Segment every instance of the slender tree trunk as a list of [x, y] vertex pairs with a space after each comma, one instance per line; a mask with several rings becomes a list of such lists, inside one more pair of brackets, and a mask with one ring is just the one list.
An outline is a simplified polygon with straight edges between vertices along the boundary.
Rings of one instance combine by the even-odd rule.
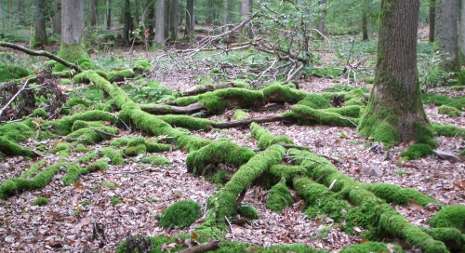
[[131, 8], [130, 4], [130, 0], [124, 0], [123, 11], [123, 25], [124, 23], [123, 32], [123, 37], [122, 35], [124, 45], [127, 46], [131, 45], [130, 44], [130, 35], [132, 31], [133, 24], [132, 23]]
[[112, 22], [112, 2], [111, 0], [107, 0], [106, 3], [107, 7], [106, 16], [106, 22], [107, 30], [111, 30]]
[[26, 20], [25, 22], [26, 14], [24, 11], [25, 9], [24, 0], [17, 0], [17, 6], [16, 13], [18, 14], [18, 18], [19, 24], [24, 25], [26, 25]]
[[460, 0], [437, 0], [436, 11], [436, 23], [435, 36], [440, 48], [440, 50], [442, 57], [442, 62], [441, 64], [443, 68], [449, 71], [454, 71], [458, 69], [460, 64], [459, 60], [458, 35], [458, 28], [460, 8]]
[[56, 0], [55, 5], [55, 12], [53, 20], [53, 29], [55, 34], [61, 34], [61, 18], [62, 20], [61, 14], [62, 10], [61, 5], [61, 0]]
[[363, 41], [367, 41], [369, 40], [368, 29], [368, 17], [370, 8], [369, 7], [369, 1], [367, 0], [363, 0], [363, 5], [362, 24], [362, 39]]
[[186, 9], [186, 29], [186, 35], [190, 38], [192, 38], [192, 36], [194, 29], [194, 0], [187, 0]]
[[327, 11], [326, 6], [326, 0], [321, 0], [319, 1], [320, 13], [319, 22], [318, 26], [318, 30], [319, 30], [321, 34], [326, 35], [326, 15]]
[[464, 64], [465, 58], [465, 1], [462, 1], [460, 7], [460, 13], [459, 32], [459, 43], [458, 41], [459, 47], [459, 55], [461, 62], [462, 66]]
[[34, 43], [34, 47], [42, 47], [47, 44], [46, 20], [45, 16], [46, 14], [46, 4], [45, 0], [34, 0], [35, 8], [35, 26]]
[[179, 8], [177, 0], [171, 0], [170, 5], [170, 26], [169, 24], [170, 39], [174, 41], [177, 39], [178, 18], [178, 8]]
[[436, 0], [430, 0], [429, 11], [429, 40], [430, 42], [434, 42], [435, 40], [435, 28], [436, 10]]
[[376, 72], [375, 84], [372, 90], [369, 105], [359, 125], [359, 130], [362, 135], [373, 138], [378, 141], [391, 145], [401, 142], [415, 141], [429, 143], [432, 137], [431, 133], [427, 129], [428, 123], [421, 100], [417, 76], [417, 62], [416, 58], [417, 30], [419, 15], [419, 0], [382, 0], [381, 6], [382, 16], [380, 26], [378, 48], [378, 58]]
[[155, 11], [155, 42], [161, 45], [165, 45], [165, 40], [166, 42], [165, 35], [165, 15], [167, 7], [166, 4], [166, 0], [157, 0]]
[[139, 27], [140, 23], [140, 0], [134, 0], [134, 25], [135, 27]]
[[231, 23], [230, 11], [230, 7], [231, 5], [230, 0], [223, 0], [223, 6], [224, 4], [223, 13], [224, 13], [223, 18], [223, 25], [225, 25], [225, 31], [229, 30], [228, 29], [227, 25]]
[[96, 27], [97, 23], [97, 0], [90, 0], [90, 24], [92, 28]]
[[[244, 20], [250, 17], [252, 13], [252, 4], [253, 4], [252, 0], [241, 0], [241, 4], [240, 9], [241, 20]], [[253, 36], [251, 29], [252, 28], [248, 25], [247, 25], [243, 27], [242, 32], [243, 36], [246, 36], [250, 38]]]

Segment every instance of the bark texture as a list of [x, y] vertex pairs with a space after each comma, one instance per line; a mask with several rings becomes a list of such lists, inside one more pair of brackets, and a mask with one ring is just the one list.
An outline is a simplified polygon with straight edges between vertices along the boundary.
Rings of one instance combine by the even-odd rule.
[[107, 30], [110, 30], [111, 29], [112, 21], [112, 2], [111, 0], [107, 0], [107, 7], [106, 18], [106, 22]]
[[434, 42], [435, 40], [435, 29], [436, 11], [436, 0], [430, 0], [429, 13], [429, 40], [430, 42]]
[[186, 13], [186, 34], [189, 36], [187, 37], [191, 37], [194, 30], [194, 0], [187, 0]]
[[155, 34], [155, 42], [159, 44], [164, 45], [165, 43], [165, 13], [167, 8], [166, 7], [166, 1], [164, 0], [157, 0], [155, 11], [155, 20], [156, 18], [155, 25], [156, 29]]
[[123, 31], [123, 36], [122, 36], [124, 44], [127, 46], [129, 46], [130, 42], [130, 35], [133, 29], [133, 22], [131, 14], [131, 9], [130, 1], [128, 0], [124, 0], [123, 9], [123, 18], [124, 22]]
[[61, 34], [61, 18], [62, 20], [61, 14], [62, 10], [61, 5], [61, 0], [57, 0], [54, 7], [55, 9], [54, 17], [53, 18], [53, 27], [54, 33], [59, 34]]
[[359, 126], [359, 131], [366, 136], [390, 145], [400, 142], [418, 141], [420, 135], [428, 135], [421, 130], [426, 129], [428, 123], [421, 100], [419, 86], [417, 80], [417, 61], [416, 57], [417, 31], [419, 12], [419, 0], [382, 0], [382, 10], [378, 47], [378, 54], [375, 84], [372, 91], [368, 108]]
[[46, 22], [46, 17], [45, 19], [46, 11], [46, 1], [44, 0], [36, 0], [34, 1], [35, 7], [35, 27], [34, 42], [34, 46], [37, 47], [41, 47], [47, 44]]
[[440, 47], [440, 51], [442, 55], [442, 66], [447, 70], [453, 71], [459, 69], [459, 59], [458, 36], [458, 27], [460, 8], [460, 0], [437, 0], [436, 11], [436, 27], [435, 31], [436, 35], [436, 39]]
[[369, 2], [368, 0], [364, 0], [363, 5], [362, 24], [362, 39], [363, 41], [367, 41], [369, 40], [368, 27], [368, 17], [370, 8], [369, 7]]
[[90, 24], [93, 28], [94, 27], [97, 25], [97, 0], [91, 0], [90, 3]]
[[81, 44], [81, 38], [84, 27], [84, 0], [62, 0], [62, 43], [70, 45]]
[[178, 14], [179, 5], [177, 0], [171, 0], [170, 5], [170, 20], [169, 25], [170, 39], [172, 40], [176, 40], [177, 38], [177, 33], [178, 23], [179, 19]]

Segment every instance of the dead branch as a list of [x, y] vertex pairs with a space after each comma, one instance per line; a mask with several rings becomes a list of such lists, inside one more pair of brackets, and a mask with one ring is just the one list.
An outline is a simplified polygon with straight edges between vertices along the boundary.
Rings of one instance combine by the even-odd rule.
[[12, 49], [20, 51], [33, 56], [43, 56], [55, 61], [59, 62], [65, 66], [75, 70], [78, 72], [82, 72], [79, 66], [75, 64], [69, 62], [55, 55], [43, 50], [32, 50], [22, 46], [6, 42], [0, 42], [0, 47], [3, 47]]
[[202, 244], [189, 248], [180, 251], [180, 253], [201, 253], [209, 251], [218, 249], [219, 247], [219, 243], [221, 243], [217, 240], [216, 240], [206, 243]]
[[237, 86], [233, 83], [224, 83], [222, 84], [214, 85], [198, 86], [194, 89], [187, 91], [181, 93], [181, 96], [193, 96], [197, 95], [211, 91], [215, 91], [213, 90], [228, 88]]
[[257, 118], [252, 118], [243, 120], [226, 122], [221, 122], [213, 123], [211, 127], [223, 129], [227, 128], [244, 127], [248, 126], [252, 123], [265, 123], [272, 122], [283, 121], [287, 119], [287, 117], [283, 115], [270, 115], [272, 116], [268, 116]]
[[13, 96], [0, 110], [0, 117], [3, 114], [4, 110], [8, 108], [8, 107], [18, 96], [22, 91], [24, 91], [28, 84], [30, 80], [31, 79], [27, 79], [20, 89], [16, 92]]
[[205, 107], [199, 103], [194, 103], [187, 106], [177, 106], [161, 104], [142, 104], [141, 107], [142, 110], [153, 114], [191, 114], [199, 112], [206, 109], [205, 108]]

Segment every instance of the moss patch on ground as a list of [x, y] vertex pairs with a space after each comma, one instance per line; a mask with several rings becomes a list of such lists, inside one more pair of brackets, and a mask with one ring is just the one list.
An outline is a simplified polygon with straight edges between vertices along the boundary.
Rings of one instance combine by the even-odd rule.
[[270, 189], [267, 195], [266, 206], [269, 209], [275, 212], [280, 213], [286, 208], [290, 206], [293, 202], [293, 199], [291, 194], [287, 186], [284, 182], [279, 182]]
[[162, 227], [167, 228], [173, 228], [177, 227], [182, 228], [188, 227], [196, 221], [201, 215], [201, 210], [199, 204], [191, 200], [184, 200], [175, 203], [162, 212], [159, 223]]
[[429, 223], [432, 227], [437, 228], [446, 227], [455, 228], [459, 230], [463, 233], [465, 233], [465, 205], [460, 205], [450, 205], [442, 207], [440, 211], [439, 211], [430, 219]]

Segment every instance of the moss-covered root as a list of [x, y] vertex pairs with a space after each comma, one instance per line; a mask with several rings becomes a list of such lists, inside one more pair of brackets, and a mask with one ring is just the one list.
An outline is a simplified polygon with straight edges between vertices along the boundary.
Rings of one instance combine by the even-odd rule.
[[36, 167], [32, 167], [27, 171], [18, 177], [11, 178], [4, 181], [0, 184], [0, 198], [5, 199], [13, 195], [26, 191], [31, 190], [40, 189], [48, 185], [53, 178], [64, 165], [64, 163], [59, 162], [55, 164], [40, 170]]
[[227, 166], [238, 167], [244, 164], [255, 155], [255, 152], [249, 148], [241, 147], [228, 140], [219, 140], [190, 153], [189, 154], [186, 160], [188, 171], [198, 176], [210, 176], [216, 172], [218, 165], [222, 164]]
[[290, 149], [288, 152], [295, 162], [299, 163], [306, 169], [309, 176], [330, 188], [332, 191], [341, 193], [344, 198], [361, 211], [363, 216], [367, 218], [368, 226], [378, 228], [380, 234], [403, 239], [409, 243], [420, 248], [427, 253], [439, 252], [444, 253], [449, 252], [443, 243], [434, 239], [420, 228], [410, 223], [389, 205], [371, 192], [367, 190], [358, 182], [338, 171], [331, 162], [326, 159], [308, 151]]
[[465, 138], [465, 128], [461, 128], [450, 124], [443, 124], [433, 123], [432, 126], [433, 132], [434, 130], [435, 135], [439, 136], [452, 137], [458, 137]]
[[343, 250], [339, 253], [402, 253], [404, 252], [400, 246], [396, 245], [394, 245], [394, 247], [386, 245], [386, 244], [378, 242], [364, 242], [364, 243], [352, 245], [346, 247], [342, 249]]
[[438, 107], [438, 113], [446, 115], [450, 117], [459, 117], [461, 115], [461, 111], [458, 109], [457, 108], [445, 105], [441, 105], [443, 106]]
[[82, 168], [77, 164], [71, 164], [67, 166], [67, 168], [66, 173], [62, 179], [63, 184], [66, 186], [70, 185], [78, 181], [81, 175], [89, 173], [88, 169]]
[[411, 145], [406, 149], [406, 150], [401, 153], [401, 158], [405, 159], [406, 160], [416, 160], [425, 157], [434, 153], [433, 148], [431, 145], [420, 143], [416, 143]]
[[183, 228], [188, 227], [196, 221], [201, 215], [201, 209], [199, 204], [194, 201], [190, 200], [184, 200], [175, 203], [164, 210], [160, 218], [159, 222], [162, 227], [167, 228], [177, 228], [175, 227]]
[[340, 126], [356, 127], [358, 123], [358, 119], [356, 118], [346, 117], [332, 111], [327, 111], [323, 109], [322, 110], [314, 109], [310, 107], [303, 105], [294, 105], [290, 112], [285, 113], [286, 117], [300, 124], [307, 125], [312, 125], [319, 124], [323, 125]]
[[278, 163], [284, 158], [285, 150], [282, 146], [274, 145], [257, 154], [250, 159], [246, 164], [242, 165], [239, 169], [225, 185], [225, 186], [211, 197], [209, 201], [208, 219], [207, 223], [219, 224], [220, 226], [225, 224], [225, 217], [231, 217], [237, 212], [236, 200], [240, 194], [244, 191], [262, 174], [273, 165]]
[[102, 126], [95, 127], [91, 127], [81, 128], [77, 130], [74, 131], [66, 136], [66, 140], [71, 141], [75, 141], [79, 143], [86, 144], [94, 144], [104, 140], [109, 139], [114, 136], [118, 133], [118, 129], [110, 126], [106, 126], [100, 125]]
[[275, 185], [271, 188], [267, 195], [266, 206], [269, 209], [275, 212], [280, 213], [286, 208], [290, 206], [293, 203], [293, 199], [291, 194], [285, 182], [281, 181]]
[[292, 144], [293, 142], [289, 138], [289, 137], [282, 135], [274, 135], [271, 133], [266, 129], [255, 123], [252, 123], [250, 126], [252, 136], [259, 142], [257, 143], [259, 148], [264, 149], [274, 144]]
[[180, 127], [185, 128], [191, 130], [207, 130], [212, 128], [213, 121], [207, 119], [184, 115], [160, 115], [162, 116], [158, 116], [158, 118], [175, 127]]
[[439, 211], [430, 219], [429, 224], [433, 227], [437, 228], [444, 227], [451, 227], [456, 228], [465, 234], [465, 205], [450, 205], [442, 207], [440, 211]]
[[103, 111], [98, 110], [89, 111], [75, 114], [70, 116], [66, 116], [60, 119], [53, 121], [47, 122], [44, 126], [51, 128], [52, 131], [60, 135], [65, 135], [69, 134], [72, 130], [73, 124], [77, 121], [106, 121], [114, 123], [117, 123], [117, 117], [110, 113]]
[[461, 231], [455, 228], [446, 227], [444, 228], [437, 228], [425, 229], [425, 231], [435, 239], [444, 242], [451, 252], [455, 252], [464, 253], [465, 251], [465, 234], [462, 234]]
[[312, 218], [322, 215], [329, 217], [338, 222], [342, 221], [346, 215], [350, 207], [347, 202], [339, 198], [336, 194], [332, 192], [325, 186], [321, 184], [315, 182], [307, 177], [295, 177], [293, 180], [293, 187], [297, 192], [305, 201], [308, 207], [306, 211], [306, 215]]
[[283, 85], [279, 83], [274, 83], [276, 84], [271, 84], [266, 87], [262, 90], [266, 101], [268, 102], [287, 103], [294, 104], [301, 100], [306, 96], [305, 92], [301, 91], [289, 86], [290, 85]]
[[369, 184], [365, 185], [366, 189], [372, 192], [378, 197], [387, 201], [387, 202], [396, 204], [403, 205], [411, 203], [415, 203], [420, 205], [425, 206], [431, 203], [437, 203], [437, 201], [431, 197], [424, 194], [414, 189], [410, 188], [403, 188], [397, 185], [384, 183], [378, 183], [374, 184]]
[[9, 139], [4, 137], [0, 136], [0, 153], [2, 153], [8, 156], [21, 156], [32, 157], [37, 156], [36, 153], [29, 149], [24, 147]]

